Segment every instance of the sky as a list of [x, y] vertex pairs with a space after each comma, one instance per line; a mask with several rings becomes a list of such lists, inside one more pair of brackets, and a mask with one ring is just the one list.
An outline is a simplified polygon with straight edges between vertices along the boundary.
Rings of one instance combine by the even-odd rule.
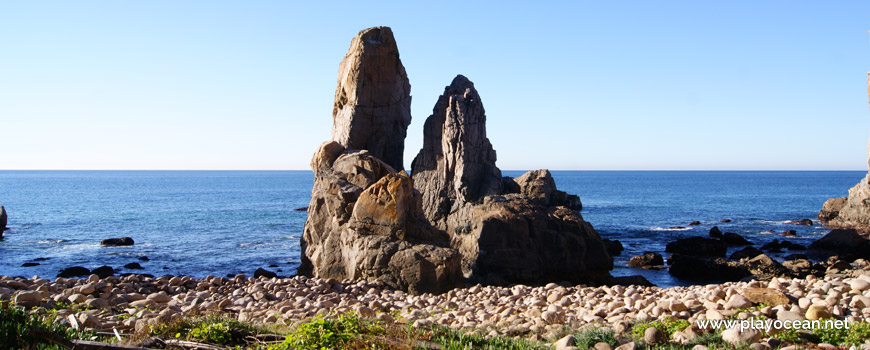
[[371, 26], [391, 26], [411, 84], [412, 116], [405, 148], [406, 168], [422, 146], [422, 126], [443, 90], [458, 73], [472, 79], [486, 109], [488, 134], [503, 169], [620, 170], [866, 170], [870, 119], [866, 73], [870, 68], [870, 1], [569, 1], [563, 2], [375, 1], [0, 1], [0, 169], [306, 169], [317, 146], [330, 138], [332, 106], [339, 64], [357, 32]]

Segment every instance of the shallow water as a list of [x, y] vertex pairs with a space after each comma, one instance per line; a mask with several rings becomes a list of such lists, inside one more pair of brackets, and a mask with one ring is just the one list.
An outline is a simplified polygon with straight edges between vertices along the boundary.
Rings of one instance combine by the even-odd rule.
[[[64, 267], [79, 265], [93, 269], [106, 264], [121, 272], [202, 276], [244, 273], [251, 275], [259, 266], [291, 276], [299, 265], [299, 242], [306, 214], [292, 209], [308, 205], [313, 178], [311, 171], [0, 171], [0, 205], [7, 206], [10, 229], [0, 243], [0, 275], [53, 277]], [[621, 240], [627, 251], [615, 259], [614, 275], [642, 274], [660, 286], [685, 284], [670, 277], [666, 271], [650, 271], [624, 267], [630, 257], [648, 251], [663, 252], [665, 244], [677, 238], [704, 235], [714, 224], [726, 232], [737, 232], [759, 245], [781, 236], [764, 232], [797, 229], [799, 238], [789, 239], [806, 245], [827, 231], [820, 226], [786, 225], [783, 221], [807, 218], [813, 219], [826, 198], [843, 195], [864, 176], [863, 172], [689, 172], [553, 171], [559, 189], [580, 195], [584, 207], [582, 214], [606, 238]], [[133, 247], [99, 247], [103, 238], [130, 236], [137, 242]], [[145, 270], [125, 270], [122, 265], [138, 261]], [[36, 261], [40, 266], [20, 267], [23, 263]], [[703, 225], [688, 227], [692, 220], [701, 220]], [[518, 176], [521, 171], [504, 171], [505, 175]], [[669, 230], [672, 226], [687, 226], [686, 230]], [[730, 218], [732, 223], [718, 223], [723, 218]], [[150, 261], [137, 260], [146, 255]]]

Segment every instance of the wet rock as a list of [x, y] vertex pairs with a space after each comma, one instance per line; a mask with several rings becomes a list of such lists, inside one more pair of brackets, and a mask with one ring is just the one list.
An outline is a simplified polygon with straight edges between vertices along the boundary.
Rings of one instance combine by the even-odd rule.
[[133, 262], [131, 263], [125, 264], [124, 267], [126, 269], [136, 269], [140, 270], [144, 268], [137, 262]]
[[603, 245], [604, 243], [605, 248], [610, 256], [619, 256], [624, 250], [622, 243], [618, 240], [602, 239]]
[[701, 224], [701, 222], [699, 221], [693, 221], [689, 223], [689, 226], [696, 226]]
[[37, 266], [41, 265], [39, 263], [31, 262], [26, 262], [21, 265], [21, 267], [30, 267]]
[[667, 244], [665, 251], [671, 253], [690, 256], [715, 257], [725, 257], [727, 248], [726, 244], [720, 240], [700, 237], [693, 237], [689, 238], [681, 239]]
[[86, 276], [91, 274], [90, 270], [84, 267], [78, 266], [72, 266], [74, 267], [69, 267], [62, 270], [57, 274], [57, 277], [66, 278], [82, 276]]
[[715, 259], [707, 259], [688, 255], [672, 254], [667, 261], [670, 266], [669, 273], [673, 276], [687, 281], [698, 282], [708, 282], [737, 281], [741, 279], [752, 275], [747, 267], [738, 265], [721, 258]]
[[799, 220], [796, 220], [786, 221], [785, 224], [804, 225], [808, 226], [812, 226], [813, 224], [812, 220], [808, 219], [803, 219]]
[[719, 226], [715, 226], [711, 228], [708, 235], [713, 238], [721, 238], [723, 235], [721, 231], [718, 227]]
[[834, 229], [821, 238], [810, 244], [809, 249], [815, 253], [826, 256], [837, 255], [847, 259], [853, 260], [859, 258], [870, 259], [870, 241], [858, 234], [856, 230], [852, 229]]
[[725, 218], [727, 219], [721, 219], [720, 222], [723, 223], [728, 223], [732, 222], [732, 220], [730, 219]]
[[105, 277], [113, 276], [115, 272], [113, 268], [109, 266], [101, 266], [91, 271], [91, 274], [95, 274], [96, 275], [100, 277], [98, 278], [107, 278]]
[[840, 211], [847, 203], [847, 197], [840, 197], [838, 198], [831, 198], [826, 201], [823, 205], [822, 210], [818, 214], [818, 219], [823, 222], [828, 222], [838, 217]]
[[752, 245], [753, 243], [747, 240], [742, 236], [738, 234], [730, 232], [727, 232], [722, 235], [721, 240], [730, 246]]
[[782, 236], [789, 237], [797, 237], [797, 234], [795, 230], [786, 230], [781, 233]]
[[740, 260], [746, 258], [753, 258], [759, 255], [763, 254], [763, 251], [753, 247], [746, 247], [742, 249], [734, 252], [729, 258], [731, 260]]
[[113, 238], [105, 239], [101, 241], [101, 246], [107, 247], [116, 246], [130, 246], [134, 245], [134, 240], [130, 237], [122, 237], [120, 238]]
[[4, 206], [0, 206], [0, 238], [2, 238], [3, 234], [3, 233], [6, 229], [7, 228], [8, 216], [7, 212]]
[[275, 273], [262, 268], [258, 268], [254, 273], [254, 278], [264, 277], [267, 278], [272, 278], [277, 277], [277, 274]]
[[642, 255], [631, 257], [628, 263], [628, 266], [644, 268], [649, 268], [664, 265], [664, 261], [662, 256], [660, 254], [652, 252], [647, 252]]

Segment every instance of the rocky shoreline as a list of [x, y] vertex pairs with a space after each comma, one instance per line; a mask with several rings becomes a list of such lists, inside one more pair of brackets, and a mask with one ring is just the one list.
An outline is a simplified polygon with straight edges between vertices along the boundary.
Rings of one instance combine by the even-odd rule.
[[[677, 319], [686, 321], [759, 318], [786, 320], [818, 319], [828, 317], [850, 322], [870, 321], [870, 264], [859, 258], [847, 270], [830, 273], [820, 278], [810, 275], [805, 278], [774, 278], [768, 281], [754, 281], [666, 288], [639, 286], [571, 286], [552, 283], [542, 286], [476, 286], [455, 289], [440, 295], [427, 294], [415, 295], [385, 287], [382, 282], [344, 281], [299, 276], [291, 278], [207, 277], [202, 279], [166, 276], [155, 278], [134, 275], [46, 280], [41, 278], [0, 277], [0, 300], [31, 308], [38, 307], [55, 310], [60, 320], [74, 328], [88, 328], [110, 332], [115, 329], [124, 334], [144, 334], [152, 326], [165, 324], [184, 317], [206, 314], [218, 314], [254, 324], [298, 324], [317, 315], [336, 315], [349, 312], [391, 323], [398, 322], [418, 327], [440, 325], [484, 334], [553, 341], [568, 328], [606, 327], [618, 334], [625, 334], [635, 322], [645, 320]], [[674, 334], [670, 342], [685, 343], [701, 330], [690, 327]], [[766, 344], [767, 340], [747, 330], [736, 334], [740, 340]]]

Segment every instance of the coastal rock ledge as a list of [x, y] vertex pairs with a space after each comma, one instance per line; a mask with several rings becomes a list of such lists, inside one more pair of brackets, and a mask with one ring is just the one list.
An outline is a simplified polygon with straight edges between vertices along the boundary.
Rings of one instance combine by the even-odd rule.
[[[866, 177], [848, 191], [848, 197], [831, 198], [824, 203], [822, 209], [818, 214], [819, 220], [831, 227], [838, 228], [849, 228], [866, 233], [870, 231], [870, 171]], [[870, 100], [870, 73], [868, 73], [868, 100]], [[870, 169], [870, 145], [868, 145], [868, 169]]]
[[585, 283], [609, 283], [613, 262], [597, 232], [580, 216], [580, 198], [558, 190], [548, 170], [533, 171], [515, 179], [503, 176], [495, 164], [496, 153], [486, 136], [486, 118], [481, 100], [472, 82], [460, 74], [445, 90], [424, 126], [424, 146], [412, 163], [412, 177], [401, 168], [404, 140], [410, 120], [410, 88], [391, 30], [385, 26], [362, 30], [352, 41], [349, 51], [340, 65], [333, 118], [332, 138], [317, 149], [311, 163], [315, 178], [302, 240], [302, 262], [298, 274], [310, 277], [375, 281], [416, 294], [444, 292], [467, 283], [503, 284], [560, 282]]

